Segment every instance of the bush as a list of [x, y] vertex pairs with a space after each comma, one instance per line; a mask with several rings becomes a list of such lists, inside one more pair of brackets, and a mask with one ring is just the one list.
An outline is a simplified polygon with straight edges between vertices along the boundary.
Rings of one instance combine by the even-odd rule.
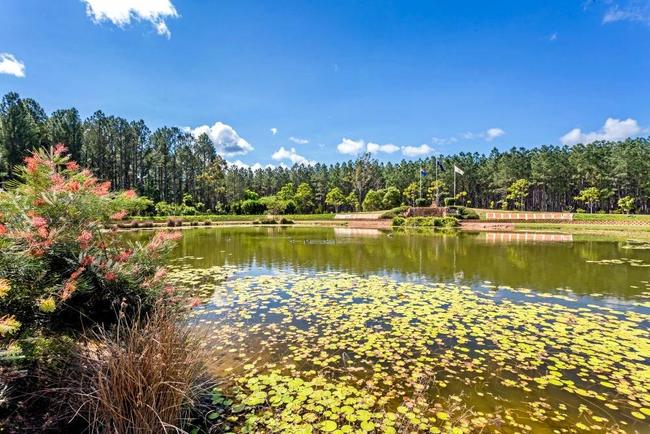
[[457, 213], [458, 213], [457, 217], [461, 219], [467, 220], [472, 219], [480, 219], [480, 217], [478, 213], [477, 213], [473, 210], [465, 207], [460, 206], [456, 207]]
[[0, 191], [0, 208], [3, 212], [0, 223], [0, 276], [7, 289], [0, 296], [0, 323], [9, 327], [0, 327], [3, 336], [16, 335], [19, 330], [47, 327], [51, 323], [65, 320], [72, 315], [76, 318], [101, 318], [109, 314], [122, 302], [131, 303], [137, 300], [147, 303], [156, 298], [163, 284], [152, 280], [158, 268], [156, 257], [171, 247], [171, 243], [181, 235], [160, 231], [148, 245], [136, 244], [126, 247], [114, 236], [100, 232], [109, 219], [118, 220], [127, 216], [135, 192], [109, 193], [110, 183], [100, 183], [89, 171], [80, 169], [64, 155], [65, 149], [58, 147], [49, 153], [40, 151], [27, 158], [27, 166], [19, 170], [19, 179], [6, 191]]
[[374, 211], [381, 210], [383, 203], [383, 197], [381, 193], [377, 191], [373, 190], [369, 190], [363, 202], [362, 207], [364, 211]]
[[409, 206], [401, 206], [392, 209], [383, 213], [380, 217], [382, 219], [393, 219], [396, 217], [400, 216], [406, 212], [409, 208]]
[[444, 199], [444, 205], [448, 207], [456, 205], [457, 201], [455, 198], [449, 197]]
[[449, 228], [458, 226], [458, 222], [456, 218], [452, 217], [446, 217], [442, 218], [434, 217], [411, 217], [407, 218], [397, 217], [393, 220], [393, 227], [416, 227], [431, 228], [435, 227], [444, 228]]
[[390, 186], [386, 189], [382, 199], [383, 208], [387, 209], [394, 208], [399, 206], [401, 202], [401, 195], [399, 190], [395, 187]]
[[424, 198], [417, 198], [415, 202], [416, 207], [426, 207], [430, 205], [431, 203], [430, 201]]
[[247, 199], [242, 201], [241, 202], [241, 213], [248, 215], [256, 215], [264, 213], [266, 209], [265, 205], [257, 199]]
[[279, 220], [279, 224], [294, 224], [294, 221], [283, 217]]

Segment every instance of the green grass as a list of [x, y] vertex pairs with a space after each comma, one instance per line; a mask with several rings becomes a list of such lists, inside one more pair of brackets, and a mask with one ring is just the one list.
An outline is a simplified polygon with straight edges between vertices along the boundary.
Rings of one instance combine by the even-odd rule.
[[631, 221], [629, 222], [639, 221], [650, 222], [650, 215], [636, 215], [614, 214], [597, 214], [579, 213], [575, 213], [573, 218], [577, 221]]
[[634, 239], [650, 240], [650, 226], [640, 226], [632, 225], [628, 226], [622, 225], [592, 224], [588, 223], [582, 224], [554, 223], [514, 223], [515, 231], [557, 232], [579, 235], [592, 236], [598, 236], [607, 239], [617, 239], [621, 240]]
[[[224, 222], [250, 222], [268, 217], [265, 213], [264, 215], [203, 215], [181, 216], [142, 216], [133, 217], [132, 220], [141, 221], [166, 222], [170, 219], [181, 219], [188, 222], [194, 221], [205, 222], [203, 221]], [[324, 214], [299, 214], [283, 215], [279, 216], [295, 221], [306, 221], [327, 220], [331, 220], [334, 218], [334, 214], [330, 213]]]

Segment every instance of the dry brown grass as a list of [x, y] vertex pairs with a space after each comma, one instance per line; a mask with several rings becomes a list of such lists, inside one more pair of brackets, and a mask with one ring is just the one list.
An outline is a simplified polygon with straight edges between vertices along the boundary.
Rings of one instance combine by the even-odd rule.
[[72, 368], [68, 388], [72, 418], [82, 418], [93, 433], [144, 433], [183, 432], [195, 407], [208, 386], [204, 376], [205, 370], [199, 338], [180, 322], [177, 313], [160, 303], [150, 313], [137, 315], [133, 321], [121, 320], [116, 328], [110, 332], [104, 329], [94, 332], [83, 349], [79, 352], [77, 361]]

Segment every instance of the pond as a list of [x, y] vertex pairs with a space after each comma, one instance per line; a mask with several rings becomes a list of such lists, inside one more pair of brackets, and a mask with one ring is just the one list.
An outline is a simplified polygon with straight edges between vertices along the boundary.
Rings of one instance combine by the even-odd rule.
[[[216, 355], [210, 366], [218, 376], [231, 379], [215, 402], [225, 402], [234, 432], [537, 432], [650, 432], [650, 244], [575, 239], [565, 236], [478, 233], [474, 234], [386, 233], [370, 229], [307, 227], [226, 227], [186, 230], [169, 263], [170, 277], [177, 285], [194, 289], [205, 301], [193, 311], [192, 322], [205, 336], [206, 344]], [[129, 234], [133, 238], [148, 237], [150, 233]]]

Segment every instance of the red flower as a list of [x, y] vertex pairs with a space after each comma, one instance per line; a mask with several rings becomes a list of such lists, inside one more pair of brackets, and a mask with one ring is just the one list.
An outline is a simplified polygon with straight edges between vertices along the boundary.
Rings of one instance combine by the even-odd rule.
[[126, 211], [122, 210], [122, 211], [117, 212], [110, 216], [112, 217], [109, 217], [113, 220], [121, 220], [125, 217], [126, 217], [128, 213]]
[[105, 274], [105, 279], [108, 281], [115, 281], [116, 277], [115, 273], [114, 273], [110, 271]]
[[76, 171], [79, 169], [79, 165], [75, 161], [71, 161], [67, 163], [66, 162], [66, 166], [67, 170], [72, 171]]
[[53, 151], [56, 156], [59, 156], [68, 151], [67, 147], [63, 143], [59, 143], [57, 144], [56, 144]]
[[0, 223], [0, 235], [3, 235], [7, 233], [7, 229], [6, 226]]
[[199, 298], [195, 297], [190, 300], [190, 307], [193, 308], [197, 307], [197, 306], [201, 305], [201, 301]]
[[94, 257], [89, 255], [86, 256], [85, 255], [80, 263], [81, 266], [86, 267], [92, 264], [94, 260]]
[[34, 206], [41, 206], [45, 204], [45, 200], [41, 198], [38, 198], [34, 200], [33, 203]]

